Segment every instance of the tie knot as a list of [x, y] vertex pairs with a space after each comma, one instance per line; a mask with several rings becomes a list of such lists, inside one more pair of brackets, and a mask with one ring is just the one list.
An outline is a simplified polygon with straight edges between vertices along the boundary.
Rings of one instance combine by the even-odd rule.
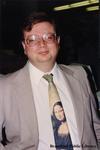
[[47, 74], [42, 77], [47, 80], [49, 83], [52, 82], [53, 82], [53, 74]]

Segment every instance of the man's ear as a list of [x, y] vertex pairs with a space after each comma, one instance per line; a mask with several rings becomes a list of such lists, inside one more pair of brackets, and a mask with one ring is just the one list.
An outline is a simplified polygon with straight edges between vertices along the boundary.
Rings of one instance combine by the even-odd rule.
[[22, 44], [24, 50], [25, 48], [25, 44], [22, 40]]
[[26, 54], [26, 49], [25, 51], [26, 47], [25, 49], [25, 44], [22, 40], [22, 45], [24, 50], [24, 54]]
[[60, 42], [60, 36], [58, 36], [57, 39], [58, 45]]

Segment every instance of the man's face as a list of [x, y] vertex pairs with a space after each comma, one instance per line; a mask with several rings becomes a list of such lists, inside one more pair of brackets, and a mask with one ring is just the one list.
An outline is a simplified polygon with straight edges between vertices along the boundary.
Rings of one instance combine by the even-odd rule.
[[24, 52], [28, 57], [31, 63], [38, 68], [42, 65], [44, 65], [44, 64], [53, 66], [55, 62], [59, 47], [59, 38], [56, 37], [54, 27], [48, 22], [40, 22], [42, 23], [38, 23], [34, 25], [33, 24], [32, 30], [28, 32], [26, 30], [24, 33], [24, 37], [25, 41], [22, 43], [24, 48]]

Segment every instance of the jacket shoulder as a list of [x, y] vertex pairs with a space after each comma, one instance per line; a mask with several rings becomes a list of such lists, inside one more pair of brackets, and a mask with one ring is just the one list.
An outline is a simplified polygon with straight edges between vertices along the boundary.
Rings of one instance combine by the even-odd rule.
[[73, 65], [75, 64], [69, 65], [59, 64], [61, 65], [59, 65], [62, 71], [73, 75], [76, 76], [74, 75], [79, 76], [87, 76], [86, 73], [87, 72], [83, 69], [82, 65], [75, 65], [77, 64]]
[[9, 73], [0, 77], [0, 84], [5, 84], [5, 85], [9, 84], [9, 85], [13, 83], [13, 82], [17, 82], [18, 80], [18, 78], [19, 80], [22, 75], [22, 78], [25, 74], [25, 72], [26, 68], [25, 70], [26, 66], [24, 66], [24, 67], [12, 73]]
[[87, 84], [88, 83], [88, 79], [87, 74], [83, 67], [81, 66], [83, 65], [77, 64], [73, 65], [75, 64], [69, 65], [65, 65], [61, 64], [59, 65], [64, 74], [67, 75], [71, 76], [71, 77], [76, 79], [76, 80], [82, 84], [86, 83]]

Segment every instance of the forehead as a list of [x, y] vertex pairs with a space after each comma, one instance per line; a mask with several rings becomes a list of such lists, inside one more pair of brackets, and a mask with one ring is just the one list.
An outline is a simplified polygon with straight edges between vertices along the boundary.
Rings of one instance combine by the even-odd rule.
[[31, 30], [30, 31], [26, 31], [24, 32], [24, 36], [28, 36], [34, 34], [38, 35], [42, 35], [46, 33], [54, 33], [55, 31], [54, 27], [51, 23], [44, 21], [46, 22], [41, 22], [33, 25]]

